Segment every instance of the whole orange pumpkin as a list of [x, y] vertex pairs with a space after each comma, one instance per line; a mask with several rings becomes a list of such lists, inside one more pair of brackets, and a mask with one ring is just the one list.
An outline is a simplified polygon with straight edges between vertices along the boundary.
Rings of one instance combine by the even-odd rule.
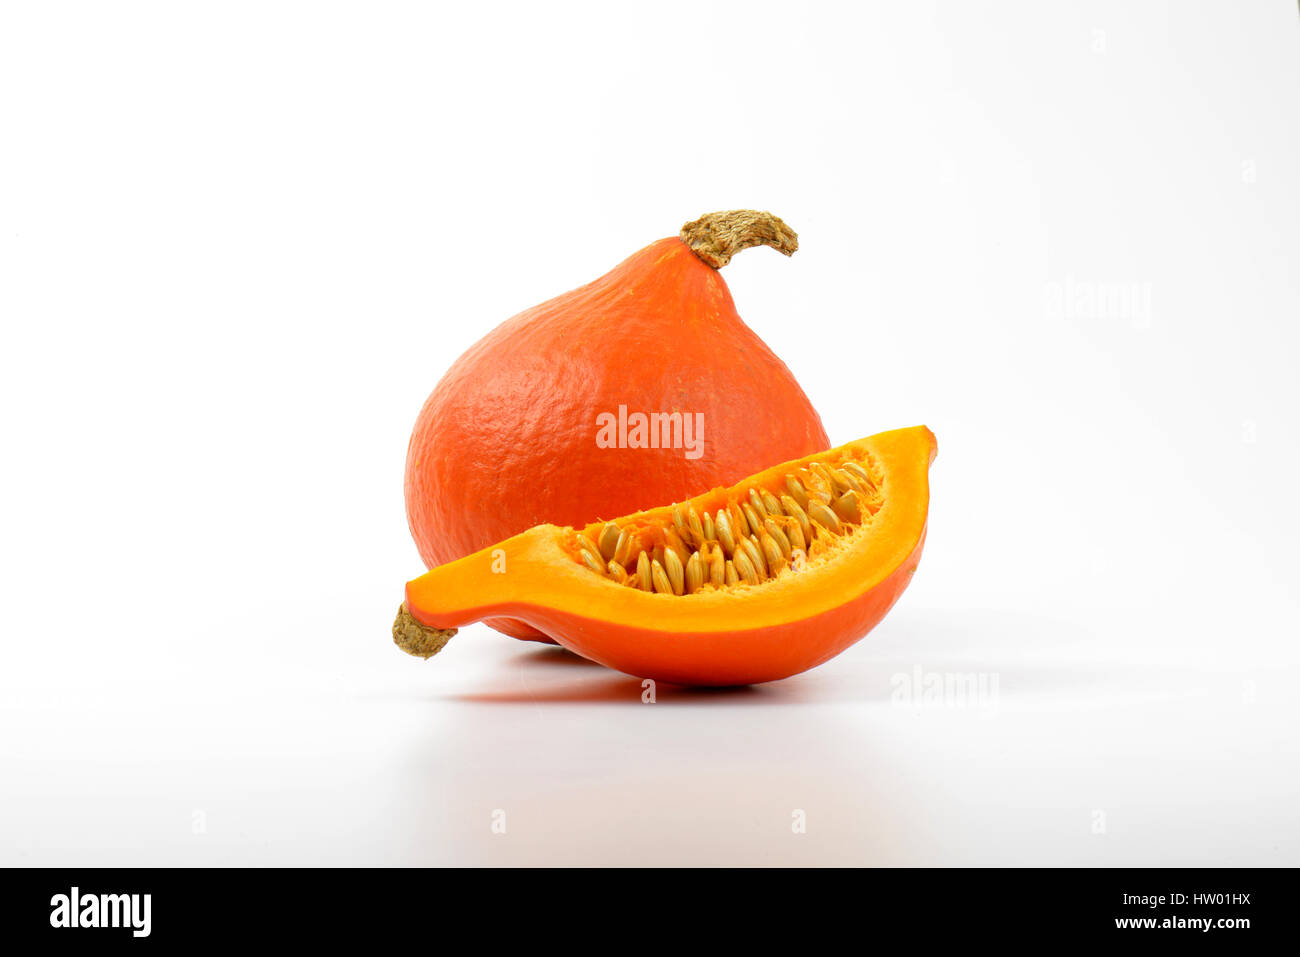
[[[424, 404], [411, 437], [404, 479], [408, 522], [423, 561], [429, 568], [464, 556], [542, 523], [579, 526], [730, 484], [771, 464], [827, 450], [830, 444], [819, 417], [789, 369], [741, 319], [719, 270], [738, 250], [761, 243], [789, 255], [797, 248], [797, 235], [772, 214], [745, 210], [708, 215], [683, 227], [679, 235], [650, 244], [595, 281], [516, 315], [482, 338], [454, 363]], [[487, 623], [512, 637], [550, 640], [523, 622], [495, 618]]]

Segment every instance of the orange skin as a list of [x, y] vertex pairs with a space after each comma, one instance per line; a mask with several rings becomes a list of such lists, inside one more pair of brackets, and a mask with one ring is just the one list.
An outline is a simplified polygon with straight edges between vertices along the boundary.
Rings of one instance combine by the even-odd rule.
[[[885, 615], [908, 585], [919, 561], [926, 536], [929, 494], [928, 469], [936, 450], [933, 434], [923, 426], [883, 433], [826, 453], [776, 466], [731, 489], [715, 489], [692, 500], [698, 511], [738, 500], [753, 484], [774, 487], [784, 475], [809, 461], [842, 462], [845, 452], [867, 452], [884, 471], [884, 503], [861, 538], [798, 573], [756, 586], [739, 586], [684, 596], [659, 595], [620, 586], [585, 569], [578, 560], [573, 530], [545, 524], [490, 548], [424, 574], [406, 585], [406, 606], [411, 616], [428, 628], [449, 629], [504, 614], [539, 627], [575, 654], [638, 677], [692, 685], [741, 685], [775, 680], [805, 671], [832, 658], [866, 635]], [[671, 509], [664, 506], [620, 520], [620, 524], [655, 526], [671, 521]], [[597, 523], [584, 529], [589, 535], [600, 531]]]
[[[409, 446], [405, 484], [408, 521], [423, 562], [430, 568], [455, 560], [545, 521], [570, 526], [630, 513], [654, 503], [679, 500], [757, 472], [770, 463], [825, 450], [830, 444], [819, 417], [786, 365], [741, 320], [722, 276], [675, 236], [651, 244], [596, 281], [526, 311], [498, 326], [457, 360], [427, 400], [416, 423]], [[688, 459], [681, 448], [599, 448], [596, 442], [598, 413], [616, 413], [621, 404], [631, 412], [703, 413], [703, 455]], [[517, 637], [547, 640], [535, 627], [493, 620], [492, 626]]]

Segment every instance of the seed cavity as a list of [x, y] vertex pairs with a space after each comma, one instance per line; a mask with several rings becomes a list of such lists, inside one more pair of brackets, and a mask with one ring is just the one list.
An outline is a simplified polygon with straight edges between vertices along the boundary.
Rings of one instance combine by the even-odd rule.
[[842, 462], [815, 461], [782, 477], [773, 488], [753, 484], [711, 510], [700, 510], [691, 502], [672, 504], [669, 519], [656, 524], [643, 521], [622, 526], [614, 520], [575, 534], [572, 553], [583, 567], [617, 585], [661, 595], [688, 596], [744, 585], [755, 586], [784, 577], [838, 551], [841, 539], [867, 531], [886, 500], [866, 461], [846, 460]]

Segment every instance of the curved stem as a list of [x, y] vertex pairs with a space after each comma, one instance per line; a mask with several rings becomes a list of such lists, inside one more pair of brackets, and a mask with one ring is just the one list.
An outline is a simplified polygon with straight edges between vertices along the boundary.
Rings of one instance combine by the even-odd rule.
[[752, 210], [733, 210], [707, 214], [682, 226], [679, 236], [701, 260], [715, 269], [726, 265], [737, 252], [753, 246], [767, 245], [788, 256], [798, 249], [798, 235], [778, 217], [768, 212]]
[[438, 629], [423, 625], [411, 616], [405, 602], [399, 608], [392, 630], [394, 643], [401, 649], [409, 654], [427, 659], [440, 651], [457, 632], [456, 628], [446, 629]]

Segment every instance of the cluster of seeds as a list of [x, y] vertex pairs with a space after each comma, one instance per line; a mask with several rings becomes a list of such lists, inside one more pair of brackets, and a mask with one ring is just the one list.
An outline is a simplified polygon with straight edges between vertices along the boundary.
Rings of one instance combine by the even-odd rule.
[[784, 477], [782, 486], [775, 491], [757, 486], [745, 490], [737, 501], [712, 512], [698, 513], [693, 506], [673, 505], [671, 525], [630, 528], [609, 521], [594, 538], [580, 532], [576, 537], [580, 562], [595, 573], [632, 588], [661, 594], [688, 595], [702, 590], [742, 584], [757, 585], [796, 569], [828, 548], [831, 541], [850, 534], [869, 521], [884, 503], [877, 484], [863, 463], [848, 460], [834, 467], [817, 462]]

